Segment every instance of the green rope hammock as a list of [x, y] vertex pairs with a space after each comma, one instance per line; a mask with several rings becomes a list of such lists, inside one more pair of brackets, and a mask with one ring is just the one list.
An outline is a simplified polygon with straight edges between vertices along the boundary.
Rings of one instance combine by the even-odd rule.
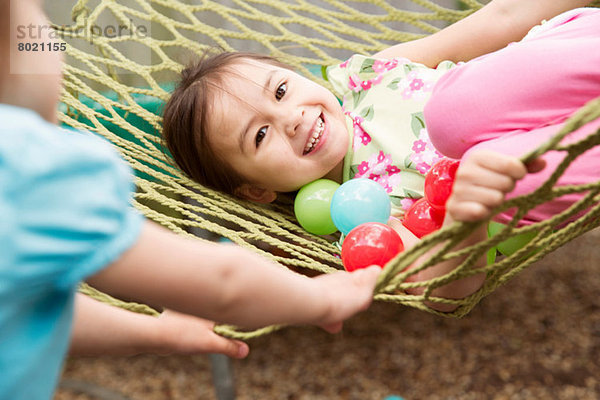
[[[428, 0], [412, 0], [412, 11], [394, 6], [391, 0], [362, 0], [348, 1], [326, 0], [264, 0], [198, 1], [196, 6], [177, 0], [79, 0], [73, 9], [73, 26], [55, 26], [68, 44], [60, 120], [65, 125], [98, 133], [114, 143], [137, 173], [134, 205], [149, 218], [180, 234], [193, 236], [191, 232], [225, 238], [274, 260], [282, 266], [304, 274], [327, 273], [342, 268], [334, 238], [309, 235], [297, 223], [288, 204], [264, 206], [239, 200], [197, 185], [181, 173], [163, 153], [160, 141], [161, 122], [160, 109], [189, 54], [202, 52], [209, 47], [219, 46], [226, 50], [254, 49], [278, 57], [320, 84], [328, 86], [315, 71], [344, 59], [355, 53], [371, 54], [402, 41], [412, 40], [434, 32], [440, 27], [459, 20], [482, 6], [476, 0], [461, 0], [459, 10], [446, 8]], [[388, 263], [377, 285], [374, 299], [402, 304], [446, 316], [461, 317], [468, 313], [480, 299], [549, 252], [598, 225], [600, 212], [600, 182], [578, 186], [553, 186], [568, 164], [584, 151], [600, 143], [600, 131], [579, 142], [564, 147], [560, 143], [561, 138], [586, 123], [600, 117], [600, 99], [595, 99], [573, 116], [556, 138], [525, 158], [529, 159], [551, 149], [564, 151], [569, 154], [547, 183], [529, 195], [509, 200], [493, 213], [517, 207], [518, 211], [506, 228], [485, 242], [457, 251], [449, 251], [470, 233], [476, 223], [459, 223], [428, 236], [417, 245]], [[524, 227], [515, 228], [519, 219], [530, 209], [554, 197], [577, 192], [587, 193], [578, 203], [548, 220]], [[433, 290], [449, 282], [484, 271], [488, 276], [482, 288], [467, 298], [452, 300], [431, 296]], [[533, 231], [536, 235], [527, 245], [513, 254], [481, 268], [472, 268], [476, 260], [494, 246], [512, 236]], [[465, 259], [458, 268], [446, 275], [422, 282], [404, 282], [408, 276], [439, 262], [457, 257]], [[111, 298], [83, 285], [82, 291], [108, 302], [139, 312], [157, 314], [152, 308]], [[228, 336], [246, 339], [272, 331], [276, 326], [246, 333], [229, 326], [219, 326], [218, 332]], [[441, 249], [418, 269], [401, 272], [421, 255], [441, 243]], [[453, 313], [438, 313], [425, 305], [424, 300], [459, 305]], [[98, 34], [98, 28], [109, 25], [129, 27], [128, 35]], [[586, 215], [559, 229], [561, 222], [588, 208]], [[405, 295], [405, 289], [425, 287], [422, 295]], [[358, 5], [367, 11], [356, 12]]]

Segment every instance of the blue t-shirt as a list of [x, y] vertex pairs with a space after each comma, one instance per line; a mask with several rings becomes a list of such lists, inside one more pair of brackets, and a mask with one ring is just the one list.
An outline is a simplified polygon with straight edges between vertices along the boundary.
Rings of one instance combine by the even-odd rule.
[[35, 113], [26, 109], [0, 104], [0, 400], [48, 400], [52, 397], [67, 348], [73, 314], [73, 299], [78, 283], [114, 261], [137, 241], [144, 218], [129, 205], [133, 189], [131, 171], [107, 142], [89, 133], [63, 130], [45, 121]]

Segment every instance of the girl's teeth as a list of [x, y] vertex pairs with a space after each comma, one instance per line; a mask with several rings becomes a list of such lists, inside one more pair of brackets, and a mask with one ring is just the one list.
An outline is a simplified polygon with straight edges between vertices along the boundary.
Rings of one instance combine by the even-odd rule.
[[315, 130], [313, 133], [311, 138], [307, 144], [304, 150], [305, 155], [309, 153], [319, 141], [324, 129], [324, 123], [321, 117], [320, 116]]

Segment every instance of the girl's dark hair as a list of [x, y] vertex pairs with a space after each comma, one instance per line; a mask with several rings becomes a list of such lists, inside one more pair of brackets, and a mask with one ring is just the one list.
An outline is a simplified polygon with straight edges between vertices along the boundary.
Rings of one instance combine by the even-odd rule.
[[238, 173], [220, 156], [214, 151], [208, 139], [207, 124], [207, 114], [210, 110], [212, 98], [215, 90], [222, 86], [222, 78], [227, 72], [227, 67], [237, 62], [245, 60], [253, 60], [288, 68], [290, 67], [269, 56], [259, 54], [243, 52], [228, 52], [212, 53], [208, 52], [197, 61], [186, 67], [181, 73], [181, 79], [165, 106], [163, 113], [163, 142], [173, 157], [178, 167], [192, 179], [202, 185], [230, 194], [235, 194], [235, 189], [245, 182], [242, 176]]

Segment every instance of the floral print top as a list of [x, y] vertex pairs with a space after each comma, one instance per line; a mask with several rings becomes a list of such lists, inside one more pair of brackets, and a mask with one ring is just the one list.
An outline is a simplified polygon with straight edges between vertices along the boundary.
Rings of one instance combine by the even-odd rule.
[[390, 195], [393, 216], [402, 216], [405, 210], [417, 199], [423, 196], [424, 175], [442, 156], [430, 143], [424, 122], [423, 110], [435, 83], [444, 73], [456, 64], [445, 60], [435, 70], [404, 58], [397, 58], [389, 60], [372, 58], [361, 55], [355, 55], [341, 64], [332, 66], [327, 69], [327, 77], [334, 89], [334, 93], [342, 100], [342, 105], [351, 138], [351, 145], [345, 158], [343, 181], [358, 178], [369, 178], [381, 184]]

